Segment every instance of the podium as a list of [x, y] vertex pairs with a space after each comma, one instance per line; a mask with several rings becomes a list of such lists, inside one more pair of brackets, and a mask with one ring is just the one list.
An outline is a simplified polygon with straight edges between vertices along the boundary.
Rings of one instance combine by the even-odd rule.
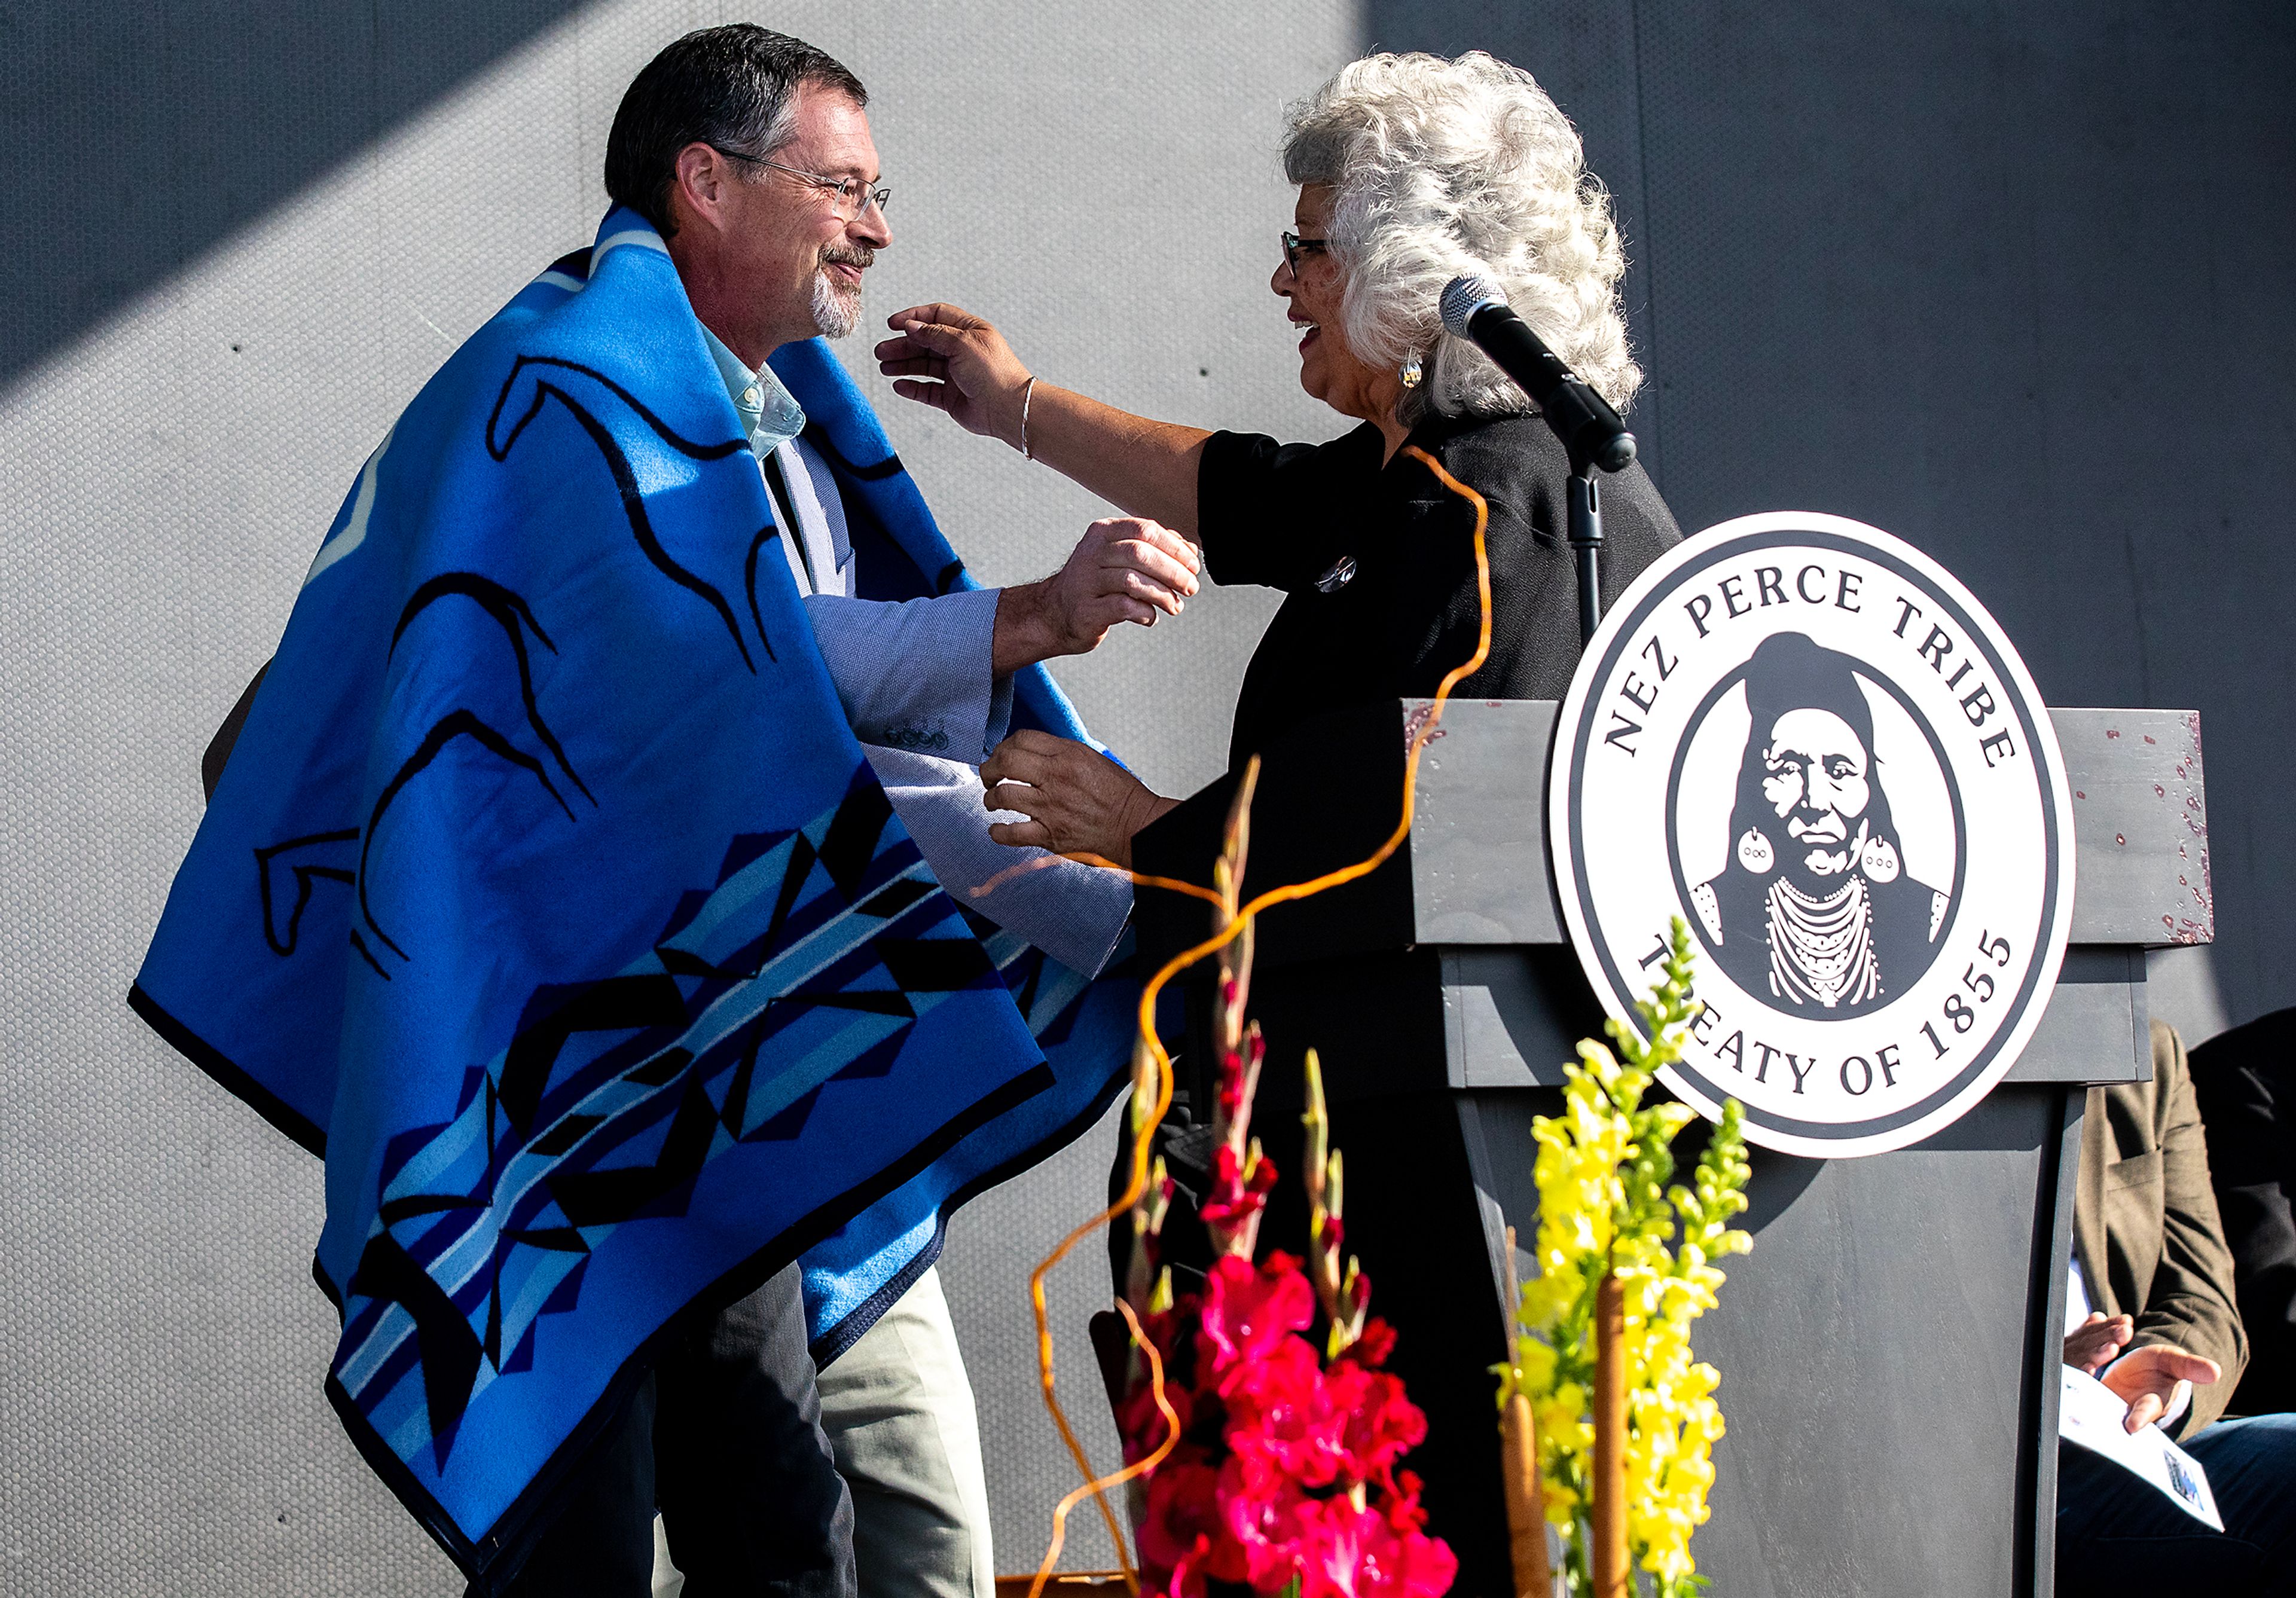
[[[1730, 1261], [1719, 1307], [1694, 1324], [1693, 1347], [1719, 1368], [1727, 1435], [1717, 1447], [1711, 1520], [1693, 1542], [1700, 1569], [1734, 1598], [1855, 1593], [1864, 1598], [2005, 1594], [2043, 1598], [2053, 1591], [2057, 1397], [2074, 1190], [2087, 1086], [2144, 1080], [2151, 1071], [2144, 950], [2212, 938], [2198, 717], [2179, 710], [2053, 710], [2074, 795], [2077, 886], [2070, 949], [2038, 1033], [2002, 1083], [1960, 1121], [1916, 1146], [1860, 1160], [1816, 1160], [1752, 1149], [1749, 1255]], [[1567, 938], [1548, 864], [1544, 808], [1554, 702], [1452, 701], [1422, 758], [1413, 832], [1378, 873], [1259, 919], [1251, 1008], [1279, 1060], [1316, 1046], [1334, 1098], [1438, 1089], [1451, 1096], [1472, 1174], [1493, 1286], [1463, 1285], [1456, 1314], [1504, 1315], [1505, 1227], [1529, 1236], [1537, 1213], [1530, 1119], [1560, 1107], [1562, 1062], [1603, 1021]], [[1407, 742], [1426, 702], [1403, 700], [1321, 717], [1266, 751], [1253, 815], [1247, 896], [1367, 856], [1395, 826]], [[1234, 777], [1197, 794], [1135, 840], [1139, 870], [1208, 883]], [[1201, 901], [1144, 890], [1136, 919], [1144, 951], [1160, 962], [1205, 936]], [[1208, 1055], [1208, 985], [1191, 983], [1180, 1079]], [[1259, 1127], [1280, 1161], [1290, 1135]], [[1351, 1176], [1371, 1151], [1349, 1150]]]

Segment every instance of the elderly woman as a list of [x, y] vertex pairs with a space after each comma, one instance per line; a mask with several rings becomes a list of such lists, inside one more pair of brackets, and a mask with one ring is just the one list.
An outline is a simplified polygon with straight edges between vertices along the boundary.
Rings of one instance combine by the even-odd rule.
[[[1402, 448], [1415, 444], [1488, 500], [1495, 629], [1489, 659], [1457, 692], [1474, 697], [1561, 698], [1578, 660], [1575, 576], [1564, 536], [1567, 456], [1523, 393], [1472, 345], [1442, 332], [1438, 299], [1453, 275], [1481, 271], [1568, 364], [1622, 412], [1643, 379], [1629, 355], [1617, 287], [1625, 264], [1606, 192], [1587, 170], [1569, 121], [1527, 73], [1477, 52], [1450, 61], [1423, 54], [1365, 57], [1291, 111], [1283, 154], [1298, 204], [1270, 284], [1298, 331], [1302, 388], [1359, 425], [1328, 444], [1307, 445], [1142, 419], [1036, 378], [988, 322], [944, 304], [899, 311], [877, 356], [902, 397], [936, 406], [971, 430], [997, 437], [1196, 546], [1214, 582], [1271, 586], [1289, 594], [1251, 660], [1234, 718], [1230, 757], [1237, 765], [1294, 724], [1356, 701], [1431, 693], [1445, 673], [1472, 653], [1479, 620], [1469, 508]], [[1173, 804], [1083, 746], [1021, 733], [983, 768], [997, 803], [1031, 818], [997, 829], [1001, 840], [1129, 859], [1131, 834]], [[1656, 490], [1638, 466], [1604, 481], [1605, 603], [1679, 535]], [[1149, 621], [1195, 590], [1194, 575], [1172, 561], [1162, 593], [1140, 577], [1136, 619]]]
[[[1483, 272], [1566, 362], [1622, 412], [1642, 379], [1629, 355], [1617, 288], [1625, 266], [1606, 192], [1589, 173], [1570, 124], [1528, 74], [1478, 52], [1455, 60], [1382, 53], [1356, 61], [1290, 112], [1282, 154], [1299, 199], [1270, 286], [1298, 330], [1301, 386], [1359, 426], [1320, 446], [1148, 421], [1037, 379], [986, 321], [940, 304], [898, 312], [878, 354], [898, 392], [1024, 450], [1142, 519], [1110, 539], [1137, 542], [1136, 620], [1174, 611], [1196, 586], [1190, 545], [1214, 581], [1273, 586], [1288, 594], [1249, 667], [1232, 726], [1231, 759], [1238, 765], [1296, 724], [1351, 703], [1429, 693], [1474, 650], [1480, 621], [1470, 508], [1404, 447], [1421, 448], [1488, 500], [1494, 629], [1488, 659], [1457, 691], [1476, 697], [1561, 698], [1579, 654], [1575, 575], [1564, 535], [1568, 458], [1521, 391], [1474, 347], [1442, 332], [1438, 299], [1453, 275]], [[1333, 1105], [1334, 1134], [1349, 1158], [1349, 1238], [1402, 1336], [1395, 1358], [1431, 1419], [1431, 1441], [1410, 1462], [1425, 1478], [1432, 1526], [1462, 1556], [1461, 1593], [1510, 1591], [1488, 1366], [1504, 1355], [1496, 1321], [1460, 1283], [1485, 1270], [1480, 1226], [1455, 1112], [1445, 1095], [1422, 1093]], [[995, 829], [1001, 840], [1129, 859], [1133, 834], [1174, 805], [1085, 746], [1022, 732], [983, 766], [989, 802], [1028, 817]], [[1679, 536], [1671, 517], [1639, 466], [1604, 484], [1606, 603]], [[1300, 1247], [1279, 1223], [1270, 1241]]]

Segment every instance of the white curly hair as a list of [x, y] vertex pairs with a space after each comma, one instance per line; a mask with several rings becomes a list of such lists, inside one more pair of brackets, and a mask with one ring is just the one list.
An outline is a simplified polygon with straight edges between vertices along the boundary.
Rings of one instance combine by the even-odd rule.
[[1529, 73], [1479, 51], [1448, 60], [1428, 53], [1376, 53], [1352, 61], [1320, 89], [1288, 109], [1282, 158], [1290, 182], [1335, 189], [1330, 247], [1348, 275], [1342, 302], [1343, 335], [1364, 361], [1397, 368], [1417, 353], [1425, 375], [1405, 397], [1401, 414], [1407, 423], [1426, 414], [1500, 414], [1535, 410], [1528, 397], [1472, 344], [1443, 332], [1438, 302], [1444, 285], [1459, 274], [1479, 271], [1495, 282], [1515, 310], [1578, 375], [1623, 414], [1644, 376], [1632, 359], [1619, 288], [1626, 264], [1607, 190], [1585, 167], [1582, 143], [1566, 117]]

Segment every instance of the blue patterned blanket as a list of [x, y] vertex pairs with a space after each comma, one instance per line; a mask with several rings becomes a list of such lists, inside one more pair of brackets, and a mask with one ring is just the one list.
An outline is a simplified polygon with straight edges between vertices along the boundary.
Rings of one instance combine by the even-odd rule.
[[[949, 1209], [1088, 1127], [1120, 1085], [1137, 982], [1119, 974], [1091, 983], [956, 905], [937, 884], [847, 728], [775, 539], [769, 499], [668, 255], [642, 219], [614, 210], [593, 246], [534, 281], [445, 363], [365, 463], [322, 546], [161, 921], [130, 1001], [168, 1039], [326, 1162], [326, 1217], [314, 1271], [343, 1317], [326, 1390], [364, 1454], [482, 1590], [499, 1585], [556, 1479], [644, 1368], [649, 1343], [684, 1309], [731, 1301], [801, 1254], [816, 1354], [838, 1353], [931, 1261]], [[905, 598], [972, 586], [857, 389], [818, 340], [774, 357], [839, 482], [868, 597]], [[1084, 736], [1060, 691], [1036, 668], [1017, 684], [1014, 724]]]

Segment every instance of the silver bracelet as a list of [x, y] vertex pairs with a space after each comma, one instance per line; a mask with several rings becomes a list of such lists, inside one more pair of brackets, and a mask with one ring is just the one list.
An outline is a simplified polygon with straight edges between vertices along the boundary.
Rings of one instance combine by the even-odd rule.
[[1036, 379], [1032, 374], [1025, 389], [1021, 429], [1021, 445], [1025, 459], [1033, 462], [1034, 457], [1029, 440], [1028, 424], [1029, 410]]

